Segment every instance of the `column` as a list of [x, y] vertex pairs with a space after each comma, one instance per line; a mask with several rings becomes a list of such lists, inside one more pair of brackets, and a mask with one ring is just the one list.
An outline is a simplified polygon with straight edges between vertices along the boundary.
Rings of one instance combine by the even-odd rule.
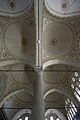
[[41, 53], [42, 55], [42, 49], [41, 51], [42, 47], [41, 48], [42, 42], [41, 44], [42, 40], [42, 35], [43, 25], [42, 27], [43, 23], [43, 0], [34, 0], [34, 8], [35, 16], [35, 20], [36, 34], [36, 57], [35, 66], [38, 67], [42, 66], [41, 55], [42, 57]]
[[32, 107], [32, 120], [45, 120], [45, 116], [44, 105], [43, 94], [42, 81], [42, 73], [43, 72], [39, 71], [35, 73], [35, 77], [34, 90], [33, 104]]

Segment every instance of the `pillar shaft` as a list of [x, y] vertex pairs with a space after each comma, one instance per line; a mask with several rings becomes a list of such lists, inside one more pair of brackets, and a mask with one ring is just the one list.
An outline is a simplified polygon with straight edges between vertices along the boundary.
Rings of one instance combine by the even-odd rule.
[[42, 73], [41, 72], [37, 72], [35, 75], [35, 79], [34, 88], [34, 95], [33, 100], [32, 113], [32, 120], [45, 120], [45, 116], [44, 107], [43, 92], [42, 85]]

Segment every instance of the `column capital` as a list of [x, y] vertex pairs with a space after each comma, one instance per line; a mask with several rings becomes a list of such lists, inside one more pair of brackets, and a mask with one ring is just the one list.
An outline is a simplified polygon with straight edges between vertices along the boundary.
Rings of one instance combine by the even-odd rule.
[[43, 68], [41, 67], [35, 67], [35, 72], [39, 74], [43, 72]]

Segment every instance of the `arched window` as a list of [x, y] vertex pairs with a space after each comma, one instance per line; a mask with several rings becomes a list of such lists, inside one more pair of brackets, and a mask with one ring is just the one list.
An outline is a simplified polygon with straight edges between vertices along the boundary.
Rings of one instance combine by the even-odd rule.
[[26, 115], [25, 120], [28, 120], [28, 116], [27, 117]]
[[55, 119], [58, 120], [60, 120], [60, 118]]
[[24, 117], [22, 116], [17, 120], [29, 120], [29, 117], [28, 116]]
[[73, 77], [71, 79], [71, 87], [74, 91], [74, 94], [78, 101], [80, 102], [80, 76], [78, 72], [74, 72]]
[[45, 120], [48, 120], [46, 117]]
[[45, 113], [45, 120], [66, 120], [66, 118], [62, 113], [62, 112], [57, 109], [48, 109]]
[[31, 110], [29, 109], [23, 109], [19, 111], [13, 116], [12, 120], [31, 120]]
[[23, 115], [17, 120], [29, 120], [29, 117], [24, 115]]
[[50, 120], [54, 120], [53, 116], [50, 116]]
[[22, 118], [19, 118], [19, 120], [22, 120]]

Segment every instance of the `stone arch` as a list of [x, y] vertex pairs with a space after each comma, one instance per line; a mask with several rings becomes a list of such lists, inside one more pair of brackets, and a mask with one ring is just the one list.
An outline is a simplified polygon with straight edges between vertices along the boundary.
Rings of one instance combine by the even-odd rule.
[[25, 113], [31, 114], [31, 110], [29, 109], [23, 109], [19, 111], [13, 116], [12, 120], [15, 120], [20, 119], [18, 118], [24, 114], [27, 114]]
[[18, 63], [18, 64], [22, 64], [20, 63], [31, 66], [34, 70], [34, 64], [32, 64], [32, 62], [27, 60], [23, 60], [15, 59], [8, 59], [1, 61], [0, 64], [1, 62], [0, 67], [7, 65], [10, 65]]
[[43, 64], [43, 70], [47, 67], [51, 65], [58, 64], [59, 64], [72, 65], [78, 67], [80, 66], [80, 61], [78, 60], [66, 60], [60, 59], [56, 59], [54, 60], [50, 60], [44, 63]]
[[45, 117], [50, 113], [52, 113], [53, 115], [53, 113], [57, 115], [61, 120], [66, 120], [66, 118], [64, 116], [59, 110], [55, 109], [48, 109], [45, 113]]
[[27, 89], [22, 88], [17, 90], [13, 92], [12, 92], [4, 97], [0, 103], [0, 107], [2, 107], [2, 106], [6, 100], [15, 95], [18, 93], [19, 93], [25, 90], [28, 91], [29, 91], [29, 92], [33, 97], [33, 91], [32, 93], [33, 90], [31, 88], [27, 87]]
[[70, 94], [65, 92], [65, 91], [57, 89], [53, 88], [55, 89], [49, 89], [45, 94], [43, 98], [45, 99], [47, 95], [48, 95], [53, 92], [57, 92], [64, 95], [74, 102], [77, 108], [78, 107], [80, 106], [78, 104]]

